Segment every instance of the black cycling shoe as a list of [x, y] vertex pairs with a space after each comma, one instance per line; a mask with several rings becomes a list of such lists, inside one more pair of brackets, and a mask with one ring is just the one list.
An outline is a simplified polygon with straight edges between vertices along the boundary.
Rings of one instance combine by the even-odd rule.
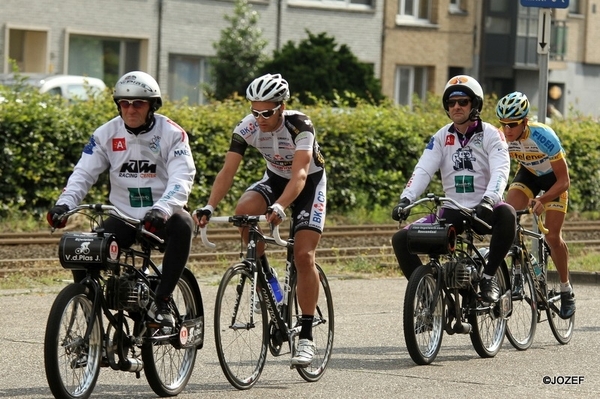
[[500, 295], [500, 289], [497, 283], [495, 278], [488, 279], [483, 277], [479, 283], [481, 295], [482, 299], [487, 302], [498, 302]]
[[572, 317], [576, 309], [574, 293], [572, 292], [561, 292], [561, 306], [559, 316], [564, 319], [568, 319], [568, 318]]
[[153, 318], [155, 322], [159, 324], [162, 327], [174, 327], [175, 323], [173, 312], [169, 304], [170, 302], [170, 298], [166, 300], [160, 299], [157, 298], [155, 302], [156, 308], [155, 313], [149, 312], [149, 316]]

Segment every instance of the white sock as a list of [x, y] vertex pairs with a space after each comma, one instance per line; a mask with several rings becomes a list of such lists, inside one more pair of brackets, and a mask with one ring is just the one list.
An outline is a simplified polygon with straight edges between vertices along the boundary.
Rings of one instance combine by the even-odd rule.
[[572, 288], [569, 281], [562, 283], [561, 281], [560, 286], [561, 292], [572, 292]]

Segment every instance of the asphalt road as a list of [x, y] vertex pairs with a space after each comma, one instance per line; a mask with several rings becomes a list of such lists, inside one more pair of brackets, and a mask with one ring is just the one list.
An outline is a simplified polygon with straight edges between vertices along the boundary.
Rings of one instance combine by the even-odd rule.
[[[515, 351], [506, 338], [502, 349], [495, 358], [481, 359], [473, 348], [467, 335], [444, 336], [441, 350], [433, 365], [416, 367], [405, 348], [401, 310], [406, 283], [404, 279], [377, 279], [367, 280], [330, 278], [335, 306], [335, 335], [333, 357], [323, 378], [317, 383], [305, 383], [295, 370], [290, 370], [288, 357], [273, 358], [269, 355], [264, 371], [256, 385], [250, 391], [238, 391], [229, 385], [221, 371], [214, 347], [212, 315], [216, 287], [214, 282], [200, 281], [208, 316], [205, 347], [199, 351], [193, 376], [180, 398], [362, 398], [408, 397], [433, 398], [447, 397], [500, 398], [514, 397], [523, 398], [560, 397], [595, 398], [600, 397], [600, 315], [600, 284], [578, 284], [576, 288], [578, 310], [574, 337], [568, 345], [562, 346], [557, 343], [546, 323], [540, 324], [532, 347], [524, 352]], [[45, 292], [0, 291], [0, 398], [51, 398], [46, 380], [43, 363], [43, 338], [47, 315], [57, 290]], [[103, 368], [92, 398], [156, 398], [143, 375], [139, 380], [132, 374]], [[550, 377], [551, 384], [544, 383], [544, 377]]]

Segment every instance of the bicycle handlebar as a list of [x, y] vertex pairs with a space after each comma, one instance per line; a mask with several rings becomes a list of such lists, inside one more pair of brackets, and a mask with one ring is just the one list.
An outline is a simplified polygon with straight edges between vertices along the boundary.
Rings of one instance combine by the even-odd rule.
[[516, 211], [516, 212], [518, 216], [526, 214], [532, 214], [536, 222], [539, 231], [544, 234], [546, 234], [550, 231], [545, 227], [542, 217], [535, 214], [532, 207], [528, 207], [528, 208]]
[[[281, 238], [279, 230], [279, 225], [271, 225], [271, 236], [265, 235], [263, 233], [263, 237], [267, 242], [272, 242], [280, 246], [286, 247], [290, 244], [288, 241]], [[214, 216], [210, 218], [209, 222], [226, 223], [233, 223], [236, 217], [242, 217], [242, 215], [236, 215], [234, 216]], [[212, 249], [216, 248], [216, 244], [208, 240], [207, 233], [207, 224], [205, 226], [199, 229], [201, 238], [204, 245]], [[255, 216], [250, 216], [244, 215], [245, 218], [258, 222], [264, 222], [267, 220], [265, 215]], [[248, 226], [254, 223], [248, 223], [248, 222], [243, 225]]]
[[430, 193], [427, 196], [417, 200], [404, 208], [405, 210], [409, 210], [418, 205], [427, 202], [435, 202], [436, 206], [440, 206], [442, 203], [446, 202], [450, 203], [455, 206], [458, 210], [466, 216], [478, 222], [486, 228], [490, 229], [493, 227], [488, 224], [477, 216], [474, 209], [466, 207], [462, 205], [455, 200], [449, 197], [443, 197]]
[[152, 238], [163, 245], [164, 241], [165, 240], [145, 229], [140, 219], [134, 218], [129, 216], [113, 205], [98, 203], [96, 204], [81, 204], [68, 211], [60, 216], [61, 220], [62, 220], [76, 213], [83, 211], [91, 211], [97, 214], [103, 214], [110, 211], [112, 215], [139, 229], [142, 234]]

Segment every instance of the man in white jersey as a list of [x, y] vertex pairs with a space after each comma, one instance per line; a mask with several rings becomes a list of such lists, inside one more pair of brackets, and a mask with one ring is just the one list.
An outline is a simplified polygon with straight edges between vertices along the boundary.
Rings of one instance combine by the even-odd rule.
[[[491, 234], [489, 257], [480, 284], [481, 298], [490, 303], [499, 300], [500, 290], [495, 277], [496, 271], [504, 259], [514, 240], [516, 228], [516, 215], [513, 208], [501, 200], [507, 184], [510, 166], [507, 145], [501, 132], [494, 126], [481, 120], [479, 115], [483, 105], [483, 91], [480, 85], [474, 78], [461, 74], [449, 80], [445, 87], [442, 99], [444, 108], [452, 123], [445, 126], [433, 135], [426, 147], [400, 197], [400, 202], [392, 211], [392, 218], [397, 221], [406, 217], [405, 207], [416, 200], [424, 192], [435, 173], [440, 169], [443, 188], [445, 196], [452, 198], [465, 207], [474, 208], [477, 216], [493, 228], [489, 229], [480, 224], [474, 224], [473, 229], [480, 234]], [[404, 227], [392, 237], [393, 248], [401, 269], [408, 279], [413, 270], [422, 264], [418, 255], [410, 254], [407, 247], [407, 231]], [[457, 228], [457, 233], [461, 234], [464, 218], [457, 209], [443, 208], [440, 215]], [[419, 220], [429, 222], [433, 220]]]
[[[56, 204], [48, 213], [47, 220], [53, 228], [63, 228], [67, 220], [61, 222], [60, 216], [80, 203], [102, 172], [108, 170], [110, 179], [110, 202], [130, 217], [143, 219], [146, 229], [165, 239], [162, 278], [156, 290], [156, 311], [154, 318], [163, 327], [173, 327], [174, 317], [170, 307], [171, 297], [189, 256], [194, 225], [191, 215], [185, 208], [196, 172], [186, 132], [173, 121], [162, 115], [154, 113], [162, 106], [161, 90], [154, 78], [140, 70], [124, 74], [116, 83], [113, 95], [119, 115], [98, 128], [83, 149], [83, 153]], [[129, 247], [134, 244], [136, 231], [122, 221], [109, 217], [104, 223], [105, 232], [114, 233], [120, 247]], [[85, 278], [85, 271], [73, 271], [75, 282]]]
[[[315, 265], [315, 252], [324, 227], [326, 204], [326, 177], [323, 159], [315, 138], [315, 131], [311, 121], [306, 115], [294, 110], [287, 110], [285, 102], [290, 96], [288, 82], [278, 74], [267, 74], [254, 80], [247, 88], [246, 96], [251, 102], [251, 112], [234, 129], [229, 150], [226, 155], [224, 165], [216, 177], [207, 204], [193, 214], [200, 228], [205, 226], [214, 210], [230, 189], [246, 150], [250, 146], [255, 147], [265, 159], [267, 168], [262, 179], [249, 187], [238, 201], [235, 213], [254, 215], [265, 214], [269, 206], [274, 212], [267, 214], [268, 221], [277, 225], [286, 218], [285, 209], [290, 206], [294, 223], [294, 257], [298, 275], [297, 288], [299, 304], [302, 310], [301, 329], [296, 354], [291, 360], [292, 365], [303, 367], [311, 363], [315, 349], [312, 337], [312, 324], [317, 303], [320, 283]], [[266, 272], [270, 269], [264, 253], [264, 244], [259, 246], [260, 262]]]
[[[528, 116], [530, 105], [526, 95], [518, 91], [509, 94], [500, 99], [496, 108], [496, 113], [509, 145], [509, 156], [519, 162], [518, 170], [509, 188], [506, 201], [517, 209], [522, 209], [529, 205], [538, 214], [546, 212], [545, 224], [548, 229], [546, 239], [551, 250], [551, 256], [559, 274], [561, 285], [561, 302], [560, 317], [570, 318], [576, 309], [574, 292], [569, 281], [568, 258], [568, 248], [562, 237], [562, 229], [568, 205], [568, 191], [570, 180], [565, 152], [559, 139], [553, 129], [545, 124], [530, 122]], [[543, 190], [543, 194], [536, 197]]]

